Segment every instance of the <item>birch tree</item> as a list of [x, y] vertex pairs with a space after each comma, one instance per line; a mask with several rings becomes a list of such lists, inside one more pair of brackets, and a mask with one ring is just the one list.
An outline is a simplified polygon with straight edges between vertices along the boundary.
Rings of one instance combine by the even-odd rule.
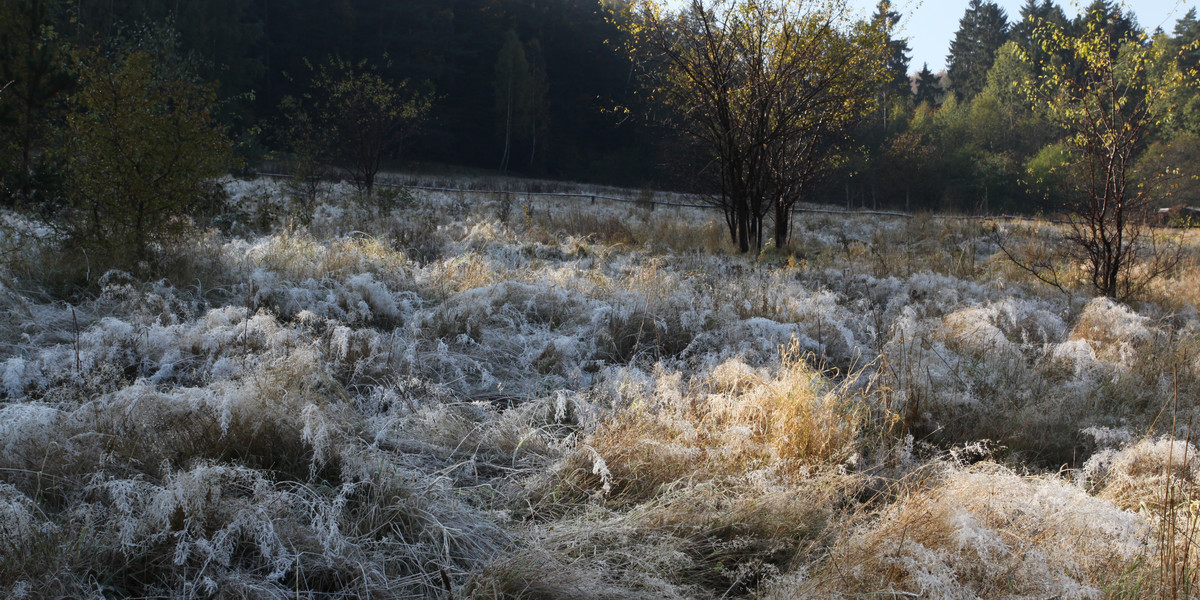
[[[1171, 50], [1166, 45], [1150, 42], [1143, 33], [1134, 39], [1112, 35], [1107, 18], [1082, 18], [1083, 28], [1076, 36], [1050, 24], [1040, 29], [1039, 38], [1047, 54], [1067, 57], [1068, 61], [1047, 63], [1029, 93], [1039, 109], [1066, 132], [1064, 147], [1069, 152], [1068, 195], [1070, 258], [1083, 265], [1089, 283], [1097, 293], [1123, 301], [1178, 264], [1178, 247], [1147, 228], [1148, 210], [1154, 198], [1153, 176], [1140, 182], [1134, 178], [1134, 162], [1157, 129], [1170, 118], [1175, 108], [1170, 101], [1182, 86], [1196, 86], [1196, 71], [1177, 67], [1160, 74], [1153, 73], [1154, 64], [1178, 64], [1161, 55]], [[1041, 279], [1058, 283], [1060, 273], [1051, 267], [1025, 267]]]
[[510, 30], [505, 33], [504, 41], [499, 52], [495, 70], [495, 86], [496, 108], [503, 122], [503, 150], [500, 166], [501, 171], [508, 172], [511, 159], [514, 136], [521, 135], [528, 131], [532, 120], [530, 114], [533, 101], [533, 75], [526, 57], [524, 47], [515, 31]]

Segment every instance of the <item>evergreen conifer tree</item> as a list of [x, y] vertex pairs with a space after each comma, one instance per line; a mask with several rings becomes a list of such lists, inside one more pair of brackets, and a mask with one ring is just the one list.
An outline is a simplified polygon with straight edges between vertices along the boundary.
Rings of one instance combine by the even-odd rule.
[[972, 97], [985, 87], [987, 73], [993, 62], [995, 53], [1008, 39], [1008, 24], [1006, 12], [994, 2], [981, 0], [971, 0], [963, 17], [947, 58], [949, 87], [961, 100]]
[[1136, 39], [1140, 31], [1133, 13], [1126, 14], [1121, 6], [1109, 0], [1093, 0], [1088, 6], [1077, 15], [1072, 24], [1073, 33], [1078, 36], [1093, 30], [1089, 25], [1094, 26], [1109, 42], [1113, 52], [1118, 48], [1121, 42]]
[[0, 102], [0, 203], [43, 203], [58, 174], [54, 159], [46, 150], [51, 123], [61, 117], [61, 98], [74, 82], [66, 68], [66, 60], [54, 23], [62, 7], [46, 0], [20, 0], [0, 4], [0, 88], [7, 88], [4, 97]]
[[[909, 98], [912, 94], [908, 68], [910, 60], [908, 54], [910, 50], [906, 39], [899, 39], [892, 37], [902, 15], [892, 10], [891, 0], [879, 0], [872, 22], [884, 36], [884, 68], [887, 75], [882, 79], [878, 92], [880, 122], [884, 133], [888, 132], [889, 125], [894, 119], [895, 105], [899, 105], [899, 110], [907, 110]], [[895, 102], [896, 98], [902, 101]]]
[[1186, 67], [1196, 69], [1200, 64], [1200, 48], [1188, 46], [1200, 43], [1200, 21], [1197, 17], [1197, 12], [1196, 8], [1191, 8], [1176, 24], [1174, 31], [1174, 39], [1184, 50], [1182, 58]]
[[892, 9], [892, 2], [888, 0], [879, 0], [873, 20], [886, 32], [886, 68], [888, 75], [888, 83], [889, 93], [910, 94], [910, 87], [908, 70], [911, 59], [909, 55], [911, 51], [907, 39], [897, 39], [892, 36], [901, 19], [901, 15]]
[[940, 78], [930, 70], [926, 62], [923, 67], [916, 77], [916, 82], [914, 94], [914, 102], [917, 106], [927, 103], [934, 107], [940, 103], [944, 92], [940, 84]]
[[1040, 68], [1050, 58], [1035, 34], [1039, 26], [1049, 25], [1054, 27], [1065, 28], [1069, 25], [1070, 21], [1060, 6], [1051, 0], [1026, 0], [1019, 13], [1019, 19], [1014, 23], [1009, 38], [1017, 43], [1021, 50], [1031, 57], [1035, 70]]

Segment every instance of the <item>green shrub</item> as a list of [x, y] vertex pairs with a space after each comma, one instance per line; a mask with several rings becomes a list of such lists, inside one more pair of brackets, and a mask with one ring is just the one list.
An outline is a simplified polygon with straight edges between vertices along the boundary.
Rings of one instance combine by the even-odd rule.
[[108, 266], [138, 267], [149, 263], [153, 246], [171, 244], [193, 225], [190, 216], [205, 208], [211, 193], [205, 182], [225, 172], [232, 162], [232, 147], [212, 113], [215, 99], [214, 86], [196, 83], [173, 56], [174, 42], [172, 35], [150, 33], [141, 40], [108, 50], [94, 49], [81, 51], [75, 58], [80, 85], [72, 100], [74, 110], [67, 118], [67, 175], [68, 203], [65, 226], [71, 241]]

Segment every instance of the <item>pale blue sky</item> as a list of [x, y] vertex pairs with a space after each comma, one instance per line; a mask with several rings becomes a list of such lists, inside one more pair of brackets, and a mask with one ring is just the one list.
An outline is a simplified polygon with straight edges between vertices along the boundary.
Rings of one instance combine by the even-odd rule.
[[[910, 64], [911, 71], [918, 71], [924, 62], [928, 62], [930, 69], [935, 72], [944, 68], [949, 46], [970, 0], [935, 1], [894, 0], [895, 9], [904, 15], [900, 37], [908, 37], [912, 60]], [[1132, 11], [1143, 28], [1151, 31], [1160, 26], [1167, 32], [1172, 31], [1178, 19], [1185, 15], [1189, 8], [1198, 8], [1200, 0], [1139, 0], [1124, 3], [1125, 8]], [[1011, 23], [1017, 18], [1024, 0], [997, 0], [998, 4], [1005, 10]], [[863, 14], [873, 13], [877, 0], [847, 0], [853, 8]], [[1080, 8], [1089, 4], [1090, 0], [1073, 3], [1062, 1], [1058, 2], [1070, 18], [1074, 17]]]
[[[910, 71], [917, 72], [926, 61], [934, 73], [944, 69], [950, 43], [970, 0], [893, 0], [894, 9], [903, 14], [901, 25], [903, 30], [899, 35], [908, 39], [911, 50]], [[1142, 27], [1151, 32], [1160, 25], [1168, 33], [1172, 31], [1177, 20], [1186, 14], [1189, 8], [1197, 8], [1200, 13], [1200, 0], [1127, 0], [1121, 3], [1127, 11], [1132, 11]], [[862, 18], [873, 13], [878, 0], [846, 0], [851, 10]], [[994, 0], [1006, 11], [1010, 24], [1017, 18], [1024, 0]], [[1055, 0], [1070, 17], [1074, 17], [1082, 7], [1090, 4], [1091, 0]], [[685, 0], [668, 0], [672, 5], [682, 5]]]

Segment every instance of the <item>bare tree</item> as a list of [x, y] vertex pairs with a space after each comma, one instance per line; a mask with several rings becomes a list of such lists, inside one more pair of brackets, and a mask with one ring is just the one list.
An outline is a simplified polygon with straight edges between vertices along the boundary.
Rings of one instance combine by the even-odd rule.
[[670, 122], [708, 151], [719, 175], [720, 201], [732, 239], [742, 252], [763, 247], [763, 221], [774, 209], [776, 244], [787, 242], [788, 211], [835, 156], [839, 135], [871, 110], [871, 93], [883, 71], [885, 37], [879, 27], [850, 23], [844, 0], [692, 0], [686, 8], [675, 12], [663, 0], [638, 0], [620, 20], [630, 35], [630, 51], [656, 98], [673, 111]]
[[[1153, 199], [1153, 181], [1134, 182], [1133, 165], [1151, 133], [1170, 111], [1169, 98], [1182, 86], [1195, 83], [1175, 66], [1156, 74], [1153, 65], [1173, 64], [1162, 45], [1143, 39], [1128, 41], [1113, 38], [1091, 19], [1084, 31], [1074, 36], [1053, 25], [1044, 25], [1037, 31], [1045, 49], [1067, 60], [1046, 63], [1030, 94], [1039, 108], [1066, 131], [1070, 160], [1067, 167], [1068, 203], [1067, 257], [1084, 265], [1087, 279], [1097, 293], [1122, 301], [1142, 290], [1149, 282], [1177, 266], [1180, 245], [1150, 230], [1148, 212]], [[1062, 287], [1064, 267], [1051, 261], [1020, 256], [1005, 250], [1018, 264], [1042, 280]]]
[[301, 99], [286, 100], [293, 123], [308, 123], [318, 142], [320, 155], [324, 161], [344, 168], [357, 184], [368, 192], [372, 190], [384, 158], [397, 152], [402, 142], [415, 133], [432, 106], [433, 94], [427, 91], [415, 90], [408, 80], [394, 81], [381, 74], [364, 60], [356, 63], [333, 57], [312, 69], [310, 89]]
[[497, 112], [502, 116], [504, 124], [504, 144], [500, 168], [503, 173], [508, 171], [512, 153], [511, 149], [515, 130], [525, 131], [525, 122], [530, 121], [529, 114], [531, 110], [533, 92], [532, 88], [533, 76], [526, 57], [524, 47], [515, 31], [511, 29], [505, 33], [504, 42], [500, 50], [495, 68], [495, 91]]

